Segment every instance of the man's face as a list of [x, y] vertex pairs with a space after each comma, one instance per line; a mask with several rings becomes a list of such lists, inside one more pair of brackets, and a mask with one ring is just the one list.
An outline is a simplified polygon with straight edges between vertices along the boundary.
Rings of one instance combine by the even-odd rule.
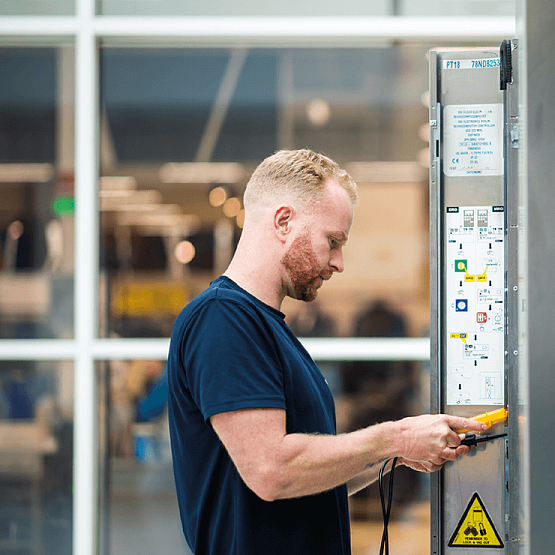
[[305, 224], [293, 240], [283, 258], [282, 262], [288, 277], [288, 295], [296, 299], [308, 302], [312, 301], [317, 297], [317, 293], [324, 281], [330, 279], [334, 272], [342, 272], [344, 268], [342, 249], [348, 238], [353, 218], [353, 208], [347, 192], [335, 181], [330, 180], [327, 185], [322, 199], [314, 213], [306, 217]]

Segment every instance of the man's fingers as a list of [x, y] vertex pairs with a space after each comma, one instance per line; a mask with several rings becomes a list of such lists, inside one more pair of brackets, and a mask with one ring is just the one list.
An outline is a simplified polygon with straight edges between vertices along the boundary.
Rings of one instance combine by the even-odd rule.
[[460, 445], [462, 446], [457, 447], [455, 450], [458, 455], [465, 455], [469, 453], [470, 451], [470, 446]]
[[454, 435], [449, 435], [446, 440], [447, 446], [447, 447], [451, 448], [455, 448], [459, 446], [461, 442], [464, 437], [464, 434], [459, 434], [458, 436]]
[[449, 424], [452, 429], [457, 431], [460, 433], [464, 433], [464, 431], [469, 430], [473, 431], [480, 432], [487, 430], [488, 426], [481, 422], [467, 418], [461, 417], [451, 417]]
[[457, 459], [458, 455], [456, 451], [456, 448], [446, 448], [439, 456], [440, 459], [451, 460], [449, 461], [454, 461]]

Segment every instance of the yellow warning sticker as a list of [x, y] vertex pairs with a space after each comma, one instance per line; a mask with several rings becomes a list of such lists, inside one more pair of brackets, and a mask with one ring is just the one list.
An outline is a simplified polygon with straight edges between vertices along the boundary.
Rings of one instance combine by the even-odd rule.
[[494, 548], [503, 548], [504, 544], [496, 529], [494, 524], [487, 511], [479, 495], [476, 491], [470, 500], [466, 509], [463, 513], [460, 520], [449, 541], [448, 546], [453, 547]]

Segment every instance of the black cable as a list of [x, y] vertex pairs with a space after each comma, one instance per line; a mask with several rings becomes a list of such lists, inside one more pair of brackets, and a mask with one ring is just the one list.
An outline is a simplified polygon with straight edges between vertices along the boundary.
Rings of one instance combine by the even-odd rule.
[[389, 550], [388, 527], [391, 512], [393, 492], [394, 474], [394, 470], [398, 459], [396, 456], [393, 460], [390, 472], [388, 490], [388, 501], [386, 505], [383, 484], [383, 476], [386, 466], [390, 459], [384, 462], [379, 473], [379, 487], [384, 526], [380, 549], [380, 555], [389, 555]]

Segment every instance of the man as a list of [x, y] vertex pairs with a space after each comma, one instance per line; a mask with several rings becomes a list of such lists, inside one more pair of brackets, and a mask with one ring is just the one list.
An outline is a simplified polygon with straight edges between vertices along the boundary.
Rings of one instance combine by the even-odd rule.
[[353, 181], [334, 161], [308, 150], [279, 152], [262, 162], [251, 177], [244, 196], [245, 222], [238, 248], [227, 271], [182, 311], [173, 328], [168, 364], [170, 427], [177, 493], [185, 537], [196, 555], [351, 554], [347, 496], [375, 480], [382, 462], [397, 455], [400, 463], [425, 472], [438, 470], [443, 463], [469, 451], [462, 445], [457, 429], [484, 430], [484, 425], [462, 418], [443, 415], [429, 415], [380, 424], [343, 435], [335, 435], [334, 400], [320, 371], [285, 323], [280, 308], [285, 296], [309, 302], [315, 299], [322, 283], [344, 269], [342, 251], [350, 232], [358, 192]]

